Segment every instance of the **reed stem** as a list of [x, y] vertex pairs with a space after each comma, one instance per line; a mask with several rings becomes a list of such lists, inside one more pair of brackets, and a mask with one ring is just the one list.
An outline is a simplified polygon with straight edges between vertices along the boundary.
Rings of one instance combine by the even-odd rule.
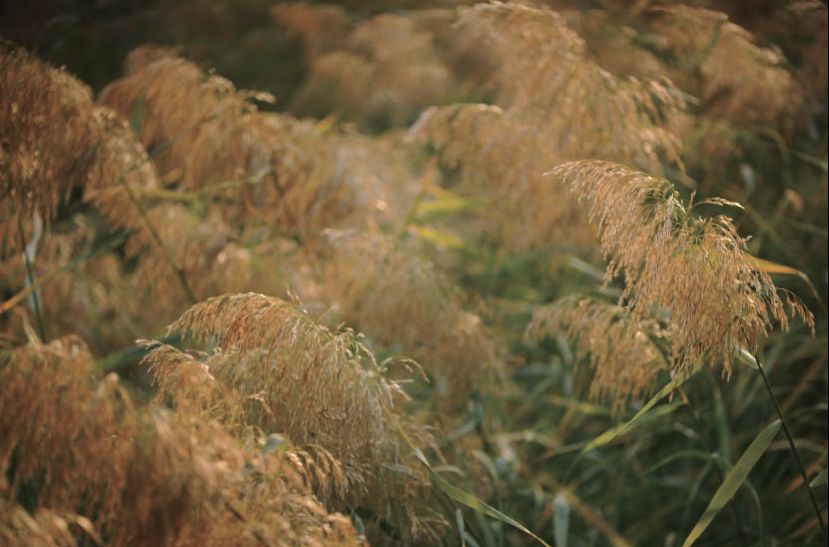
[[777, 400], [765, 371], [764, 366], [758, 356], [754, 355], [757, 364], [757, 368], [763, 380], [765, 386], [774, 405], [777, 414], [780, 420], [791, 451], [796, 461], [803, 480], [803, 487], [807, 490], [815, 513], [823, 533], [825, 539], [827, 536], [826, 525], [823, 520], [819, 507], [817, 499], [810, 485], [809, 478], [801, 457], [797, 449], [792, 435], [782, 410]]

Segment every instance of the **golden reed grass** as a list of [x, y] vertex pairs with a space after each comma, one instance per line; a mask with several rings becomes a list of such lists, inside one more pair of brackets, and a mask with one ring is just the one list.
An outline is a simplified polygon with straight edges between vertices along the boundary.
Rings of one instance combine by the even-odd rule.
[[407, 398], [397, 384], [385, 378], [383, 368], [370, 352], [350, 331], [334, 332], [318, 324], [294, 304], [255, 293], [217, 296], [191, 307], [169, 328], [169, 334], [179, 334], [200, 343], [207, 353], [198, 359], [163, 345], [154, 348], [146, 358], [162, 388], [162, 394], [172, 395], [178, 409], [215, 416], [234, 429], [253, 427], [264, 434], [279, 433], [304, 450], [321, 447], [319, 454], [330, 454], [328, 469], [337, 471], [325, 480], [321, 476], [316, 485], [332, 508], [367, 506], [375, 513], [377, 521], [390, 524], [402, 541], [424, 540], [444, 525], [440, 518], [424, 507], [428, 483], [423, 470], [399, 435], [401, 429], [418, 442], [429, 442], [425, 431], [409, 422], [399, 407]]
[[326, 511], [315, 499], [310, 484], [315, 471], [305, 465], [304, 454], [272, 454], [254, 447], [248, 448], [227, 434], [214, 421], [193, 419], [158, 408], [139, 409], [113, 373], [97, 383], [92, 380], [94, 362], [83, 344], [75, 338], [62, 338], [45, 345], [35, 340], [4, 357], [0, 370], [4, 390], [0, 396], [0, 467], [2, 471], [0, 525], [0, 538], [4, 543], [18, 545], [73, 545], [83, 539], [115, 545], [203, 545], [207, 544], [272, 545], [357, 544], [359, 540], [348, 518]]
[[0, 250], [5, 254], [18, 250], [30, 239], [36, 215], [47, 224], [75, 187], [83, 189], [86, 199], [96, 204], [107, 218], [118, 226], [131, 228], [138, 225], [138, 217], [127, 196], [127, 188], [137, 189], [157, 185], [156, 176], [142, 148], [135, 142], [126, 124], [107, 109], [95, 107], [88, 87], [64, 71], [52, 68], [21, 49], [3, 41], [0, 45], [0, 132], [4, 139], [0, 154], [0, 171], [7, 182], [0, 203]]
[[545, 337], [562, 335], [572, 340], [577, 358], [586, 360], [593, 371], [590, 389], [590, 397], [597, 399], [611, 398], [615, 409], [620, 409], [629, 399], [636, 399], [650, 390], [659, 372], [667, 367], [665, 359], [651, 340], [651, 336], [657, 336], [660, 330], [656, 321], [650, 320], [643, 321], [630, 317], [626, 310], [619, 306], [585, 298], [567, 297], [554, 303], [535, 309], [526, 330], [527, 339], [538, 341]]
[[415, 18], [400, 14], [379, 14], [352, 27], [331, 8], [289, 4], [273, 8], [276, 19], [302, 37], [309, 57], [309, 75], [294, 99], [292, 109], [300, 115], [326, 115], [333, 112], [368, 129], [396, 127], [410, 123], [426, 106], [448, 102], [457, 87], [451, 72], [435, 43], [433, 33], [417, 24]]
[[[273, 18], [305, 42], [309, 76], [297, 96], [294, 111], [337, 114], [318, 122], [258, 111], [254, 101], [272, 101], [271, 96], [249, 92], [179, 56], [176, 49], [145, 45], [128, 55], [124, 76], [103, 89], [96, 105], [87, 86], [8, 43], [0, 44], [0, 173], [6, 183], [0, 202], [0, 291], [17, 294], [28, 275], [20, 253], [41, 220], [48, 225], [36, 255], [36, 275], [64, 267], [111, 230], [128, 233], [126, 245], [93, 256], [41, 288], [49, 334], [77, 333], [103, 354], [174, 316], [168, 343], [146, 342], [144, 362], [158, 390], [150, 401], [136, 403], [114, 373], [100, 379], [92, 352], [76, 337], [59, 337], [45, 345], [29, 332], [27, 310], [3, 317], [3, 343], [19, 347], [0, 354], [0, 543], [31, 545], [355, 545], [367, 541], [352, 522], [378, 543], [433, 544], [450, 537], [447, 515], [404, 435], [470, 480], [489, 475], [475, 490], [493, 500], [504, 487], [500, 464], [524, 466], [503, 430], [490, 437], [483, 419], [472, 434], [436, 447], [430, 427], [461, 431], [471, 423], [459, 409], [501, 371], [506, 353], [497, 332], [468, 310], [463, 294], [405, 236], [418, 202], [424, 154], [442, 159], [442, 181], [469, 198], [484, 197], [486, 215], [472, 226], [511, 252], [554, 246], [600, 247], [608, 260], [607, 281], [620, 278], [625, 287], [617, 305], [569, 296], [535, 310], [525, 337], [566, 336], [592, 373], [591, 397], [612, 399], [614, 410], [646, 393], [664, 368], [678, 374], [704, 359], [730, 373], [735, 350], [755, 350], [772, 327], [788, 328], [791, 314], [813, 326], [811, 315], [795, 297], [780, 292], [746, 253], [746, 241], [727, 217], [699, 218], [665, 179], [647, 175], [689, 159], [685, 141], [693, 131], [769, 125], [788, 133], [803, 112], [806, 92], [781, 54], [716, 12], [674, 5], [649, 11], [641, 28], [659, 35], [652, 53], [637, 48], [643, 37], [626, 31], [598, 50], [572, 30], [571, 21], [544, 7], [497, 2], [454, 10], [385, 14], [354, 22], [342, 8], [293, 4], [274, 7]], [[399, 375], [372, 351], [413, 356], [434, 382], [437, 412], [409, 417]], [[72, 195], [83, 197], [85, 210], [48, 227]], [[689, 122], [683, 93], [699, 95], [699, 128]], [[411, 130], [372, 135], [356, 131], [405, 125], [426, 108]], [[721, 156], [737, 160], [738, 145], [726, 138], [708, 146], [730, 145]], [[321, 314], [312, 316], [290, 298], [295, 291]], [[366, 332], [326, 327], [334, 319]], [[479, 103], [449, 104], [470, 95]], [[500, 452], [495, 472], [488, 456]]]
[[[672, 78], [699, 96], [708, 115], [727, 119], [741, 125], [760, 123], [779, 126], [789, 133], [793, 128], [797, 115], [803, 108], [804, 90], [788, 70], [786, 60], [778, 50], [758, 46], [755, 38], [750, 32], [729, 20], [725, 13], [682, 5], [675, 5], [656, 9], [652, 15], [653, 20], [652, 29], [660, 35], [662, 49], [674, 58], [681, 69], [672, 71]], [[697, 82], [687, 81], [695, 75], [699, 75]]]
[[322, 291], [342, 319], [358, 328], [382, 347], [399, 346], [399, 351], [421, 364], [435, 383], [436, 395], [446, 406], [456, 406], [467, 398], [471, 390], [496, 375], [501, 366], [500, 350], [478, 316], [464, 310], [459, 292], [453, 288], [431, 262], [421, 259], [413, 252], [389, 238], [370, 233], [350, 231], [329, 232], [329, 246], [321, 255]]
[[[701, 357], [723, 363], [725, 375], [730, 374], [735, 353], [743, 347], [754, 352], [761, 337], [776, 325], [785, 330], [790, 325], [784, 302], [791, 313], [799, 316], [812, 328], [813, 316], [794, 295], [786, 294], [782, 300], [769, 276], [755, 267], [745, 249], [746, 240], [738, 234], [731, 220], [723, 215], [710, 218], [701, 218], [689, 212], [670, 183], [615, 163], [593, 160], [564, 163], [550, 173], [569, 186], [588, 209], [588, 216], [596, 228], [603, 253], [608, 260], [606, 278], [623, 277], [625, 287], [621, 299], [636, 319], [662, 318], [661, 309], [667, 312], [666, 319], [672, 340], [671, 365], [674, 371], [684, 371]], [[713, 199], [709, 203], [722, 205], [724, 201]]]
[[236, 90], [232, 83], [216, 75], [207, 75], [195, 64], [153, 47], [142, 47], [131, 52], [126, 65], [131, 72], [104, 88], [98, 100], [127, 118], [137, 120], [141, 143], [154, 153], [154, 162], [163, 179], [178, 189], [207, 196], [224, 220], [237, 226], [256, 223], [278, 227], [303, 239], [311, 239], [322, 229], [347, 217], [372, 216], [365, 210], [355, 210], [363, 198], [358, 196], [363, 187], [344, 171], [337, 156], [335, 142], [311, 123], [298, 121], [288, 116], [260, 113], [250, 100], [251, 94]]
[[425, 111], [412, 129], [413, 136], [435, 147], [450, 167], [460, 168], [469, 192], [486, 195], [496, 207], [487, 208], [495, 238], [511, 249], [524, 250], [560, 242], [588, 244], [590, 231], [578, 221], [577, 206], [564, 188], [542, 175], [550, 166], [562, 161], [599, 156], [654, 170], [660, 169], [662, 160], [680, 165], [679, 116], [685, 106], [677, 89], [668, 81], [643, 81], [617, 78], [602, 69], [589, 56], [583, 43], [558, 14], [548, 9], [495, 2], [461, 9], [458, 31], [476, 38], [494, 65], [489, 84], [498, 107], [471, 104], [433, 107]]

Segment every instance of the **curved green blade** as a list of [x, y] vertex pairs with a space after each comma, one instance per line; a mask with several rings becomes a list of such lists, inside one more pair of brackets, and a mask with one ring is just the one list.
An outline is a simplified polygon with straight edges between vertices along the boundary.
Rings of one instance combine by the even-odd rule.
[[768, 426], [758, 435], [741, 456], [732, 469], [729, 470], [722, 483], [715, 493], [705, 511], [687, 537], [683, 543], [683, 547], [689, 547], [702, 535], [718, 513], [733, 497], [748, 476], [751, 470], [763, 454], [782, 426], [780, 420], [776, 420]]

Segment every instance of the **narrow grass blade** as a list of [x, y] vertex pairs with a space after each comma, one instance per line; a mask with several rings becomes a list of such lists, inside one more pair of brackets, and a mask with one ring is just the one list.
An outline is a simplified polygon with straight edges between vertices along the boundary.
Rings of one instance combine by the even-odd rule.
[[414, 444], [406, 432], [396, 420], [393, 424], [401, 437], [417, 458], [426, 468], [435, 485], [443, 492], [452, 499], [474, 510], [479, 513], [496, 519], [512, 526], [533, 538], [546, 547], [552, 547], [519, 522], [489, 505], [475, 496], [451, 484], [436, 472], [420, 449]]
[[751, 470], [759, 459], [765, 452], [767, 448], [778, 432], [781, 426], [780, 420], [776, 420], [762, 431], [749, 446], [725, 477], [723, 482], [715, 493], [705, 511], [687, 537], [683, 543], [683, 547], [688, 547], [694, 544], [708, 527], [718, 513], [733, 497], [748, 476]]
[[438, 488], [452, 499], [480, 513], [510, 525], [530, 536], [546, 547], [551, 546], [532, 532], [521, 523], [501, 512], [475, 496], [455, 486], [436, 473], [420, 450], [416, 450], [415, 453], [417, 458], [425, 465], [429, 472], [431, 479]]
[[607, 444], [622, 435], [633, 429], [648, 413], [657, 403], [672, 393], [694, 375], [701, 368], [701, 364], [697, 363], [688, 371], [684, 374], [678, 376], [666, 385], [644, 405], [631, 419], [624, 423], [614, 427], [606, 431], [593, 439], [582, 449], [582, 453], [585, 453]]
[[755, 257], [744, 252], [744, 255], [755, 270], [770, 274], [793, 275], [799, 278], [805, 283], [817, 300], [823, 304], [822, 298], [816, 288], [807, 274], [800, 270], [791, 267], [767, 260]]
[[594, 510], [570, 488], [562, 485], [549, 475], [543, 478], [550, 488], [558, 492], [556, 499], [563, 498], [572, 510], [576, 514], [590, 526], [600, 531], [606, 538], [609, 543], [612, 547], [633, 547], [630, 543], [620, 535], [618, 531], [599, 514]]
[[454, 235], [447, 232], [443, 232], [424, 225], [414, 225], [409, 227], [408, 231], [417, 237], [440, 247], [444, 247], [450, 249], [463, 249], [465, 245], [462, 239]]

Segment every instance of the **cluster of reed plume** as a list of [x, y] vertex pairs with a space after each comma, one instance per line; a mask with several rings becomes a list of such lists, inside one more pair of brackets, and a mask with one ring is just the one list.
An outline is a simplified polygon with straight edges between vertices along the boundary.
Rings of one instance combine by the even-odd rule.
[[[309, 75], [291, 105], [297, 114], [337, 115], [363, 130], [396, 128], [374, 136], [349, 126], [260, 111], [255, 104], [273, 102], [268, 94], [245, 91], [163, 46], [141, 46], [126, 58], [125, 73], [96, 96], [79, 80], [7, 42], [0, 43], [0, 289], [11, 296], [0, 320], [5, 347], [0, 368], [0, 541], [28, 545], [110, 544], [115, 545], [297, 544], [428, 543], [445, 539], [450, 519], [414, 449], [444, 456], [430, 432], [479, 391], [497, 391], [507, 366], [505, 338], [440, 267], [441, 255], [409, 230], [424, 197], [424, 173], [439, 165], [439, 185], [483, 204], [458, 222], [470, 243], [496, 246], [508, 254], [556, 247], [606, 262], [606, 283], [622, 285], [616, 302], [570, 296], [535, 308], [525, 339], [564, 335], [592, 370], [591, 397], [611, 400], [617, 410], [649, 393], [663, 370], [678, 375], [705, 361], [730, 376], [736, 351], [757, 349], [772, 328], [787, 329], [792, 314], [814, 329], [813, 316], [793, 294], [782, 295], [747, 252], [747, 242], [728, 216], [698, 217], [665, 177], [701, 160], [686, 148], [703, 125], [689, 110], [689, 93], [699, 96], [706, 117], [731, 128], [764, 122], [790, 133], [809, 95], [775, 51], [758, 46], [748, 32], [713, 11], [681, 6], [653, 10], [644, 21], [676, 63], [668, 69], [623, 36], [603, 51], [579, 37], [599, 23], [589, 15], [516, 2], [376, 16], [355, 24], [340, 7], [291, 4], [274, 7], [273, 19], [305, 43]], [[100, 377], [95, 358], [128, 346], [137, 338], [157, 338], [139, 344], [155, 395], [139, 403], [114, 373]], [[438, 418], [409, 415], [403, 381], [421, 370]], [[701, 23], [722, 37], [713, 47], [687, 28]], [[473, 90], [487, 99], [461, 103]]]

